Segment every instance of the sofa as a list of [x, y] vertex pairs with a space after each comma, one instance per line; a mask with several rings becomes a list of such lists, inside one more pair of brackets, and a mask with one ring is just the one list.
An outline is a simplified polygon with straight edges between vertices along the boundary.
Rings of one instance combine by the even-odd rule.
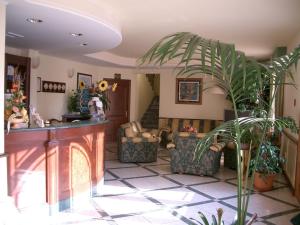
[[157, 152], [159, 145], [160, 138], [158, 136], [158, 130], [154, 129], [143, 129], [139, 121], [135, 121], [127, 123], [121, 125], [118, 131], [118, 158], [120, 162], [153, 162], [157, 160]]
[[215, 128], [220, 125], [223, 121], [221, 120], [199, 119], [177, 118], [172, 118], [160, 117], [159, 120], [159, 127], [161, 139], [161, 146], [165, 147], [168, 143], [172, 142], [174, 132], [182, 132], [185, 127], [192, 127], [199, 133], [207, 133]]
[[215, 174], [219, 170], [220, 166], [220, 159], [222, 154], [222, 150], [226, 143], [221, 142], [219, 144], [216, 140], [203, 154], [200, 160], [194, 158], [196, 145], [205, 135], [205, 133], [181, 132], [174, 132], [174, 138], [173, 143], [168, 145], [170, 151], [171, 163], [171, 171], [174, 173], [181, 173], [199, 175], [207, 176], [211, 176]]

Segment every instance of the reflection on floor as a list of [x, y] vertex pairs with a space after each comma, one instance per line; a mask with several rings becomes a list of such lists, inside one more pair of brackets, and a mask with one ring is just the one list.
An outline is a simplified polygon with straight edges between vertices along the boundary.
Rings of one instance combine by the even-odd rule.
[[[85, 203], [75, 204], [72, 210], [65, 211], [54, 217], [44, 218], [39, 221], [34, 221], [38, 224], [70, 224], [91, 225], [95, 224], [106, 225], [182, 225], [191, 224], [191, 218], [199, 219], [197, 212], [201, 211], [210, 217], [211, 214], [216, 212], [216, 208], [223, 208], [225, 224], [229, 224], [234, 216], [236, 208], [236, 175], [235, 171], [221, 167], [220, 172], [213, 177], [206, 177], [187, 175], [173, 174], [170, 172], [169, 157], [167, 150], [160, 149], [157, 162], [153, 163], [121, 163], [116, 160], [116, 144], [106, 146], [106, 161], [105, 165], [106, 169], [105, 180], [103, 191], [100, 196], [96, 196], [90, 201]], [[256, 225], [270, 224], [285, 225], [291, 224], [289, 220], [300, 212], [300, 205], [292, 195], [285, 181], [282, 177], [278, 177], [273, 191], [262, 193], [253, 192], [249, 206], [248, 217], [257, 212], [259, 217]]]

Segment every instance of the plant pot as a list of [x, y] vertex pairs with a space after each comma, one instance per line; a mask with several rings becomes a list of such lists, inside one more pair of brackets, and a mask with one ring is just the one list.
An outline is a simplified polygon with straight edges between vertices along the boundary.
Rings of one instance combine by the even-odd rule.
[[269, 175], [262, 174], [258, 172], [255, 172], [254, 177], [254, 185], [255, 189], [261, 192], [263, 192], [272, 190], [273, 186], [273, 182], [275, 178], [276, 174], [267, 174]]

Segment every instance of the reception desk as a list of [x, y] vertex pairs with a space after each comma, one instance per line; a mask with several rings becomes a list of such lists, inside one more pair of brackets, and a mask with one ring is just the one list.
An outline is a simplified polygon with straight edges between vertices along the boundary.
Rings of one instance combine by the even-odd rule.
[[107, 121], [96, 122], [90, 121], [81, 121], [74, 123], [62, 123], [43, 128], [35, 128], [33, 127], [25, 129], [11, 130], [9, 134], [5, 134], [5, 153], [7, 154], [8, 168], [8, 194], [13, 197], [15, 204], [20, 210], [24, 210], [38, 208], [44, 208], [51, 213], [69, 208], [77, 197], [83, 196], [85, 200], [98, 193], [104, 176], [104, 142], [105, 128]]

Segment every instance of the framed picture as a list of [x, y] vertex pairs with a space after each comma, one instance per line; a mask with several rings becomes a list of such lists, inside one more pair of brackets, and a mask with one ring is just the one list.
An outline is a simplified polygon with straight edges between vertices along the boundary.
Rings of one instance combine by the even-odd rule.
[[37, 84], [36, 89], [37, 87], [37, 92], [41, 92], [41, 77], [37, 77], [36, 80], [37, 78]]
[[80, 73], [77, 73], [77, 89], [79, 89], [88, 88], [92, 86], [92, 75]]
[[177, 78], [176, 81], [176, 104], [202, 104], [202, 78]]

